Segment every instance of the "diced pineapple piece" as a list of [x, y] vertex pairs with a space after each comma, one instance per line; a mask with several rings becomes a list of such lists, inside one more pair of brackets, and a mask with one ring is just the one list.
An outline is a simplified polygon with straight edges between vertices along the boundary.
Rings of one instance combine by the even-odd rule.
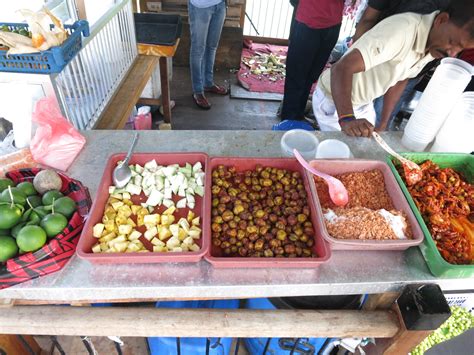
[[123, 201], [125, 205], [130, 206], [134, 205], [133, 204], [133, 202], [131, 200], [125, 199]]
[[188, 214], [186, 219], [190, 224], [195, 217], [195, 213], [194, 212], [190, 210], [189, 212], [188, 210]]
[[144, 216], [149, 214], [149, 212], [147, 208], [141, 207], [139, 211], [137, 213], [138, 216]]
[[114, 220], [109, 220], [104, 223], [105, 227], [106, 230], [110, 232], [111, 232], [115, 229], [115, 225]]
[[141, 210], [142, 207], [138, 205], [132, 205], [131, 207], [132, 213], [133, 215], [137, 215], [139, 210]]
[[133, 226], [131, 227], [136, 227], [136, 223], [130, 218], [127, 219], [127, 224]]
[[108, 214], [110, 213], [114, 214], [116, 213], [114, 209], [111, 205], [107, 205], [105, 210], [104, 213], [104, 214]]
[[188, 247], [191, 251], [195, 252], [200, 250], [200, 249], [199, 245], [195, 244], [193, 244]]
[[167, 248], [171, 250], [174, 248], [179, 247], [181, 243], [180, 242], [177, 237], [171, 237], [166, 243]]
[[136, 230], [133, 230], [128, 237], [129, 241], [131, 241], [138, 240], [138, 239], [142, 234], [142, 233]]
[[152, 214], [144, 216], [144, 222], [145, 224], [149, 224], [156, 225], [160, 223], [160, 215], [158, 214]]
[[172, 234], [170, 230], [167, 227], [163, 226], [160, 230], [159, 235], [159, 239], [163, 241], [164, 240], [172, 236]]
[[99, 240], [102, 244], [104, 242], [108, 242], [114, 239], [117, 235], [115, 232], [110, 232], [112, 233], [109, 233], [100, 238]]
[[199, 216], [193, 219], [192, 220], [192, 225], [197, 226], [199, 226], [200, 222], [200, 218]]
[[95, 243], [97, 244], [93, 245], [92, 250], [93, 253], [100, 253], [102, 251], [101, 248], [100, 244], [99, 243]]
[[123, 225], [119, 225], [118, 230], [119, 228], [119, 234], [123, 235], [127, 235], [131, 233], [133, 229], [133, 227], [131, 225], [127, 224], [121, 224]]
[[191, 237], [186, 237], [182, 242], [182, 244], [188, 245], [189, 246], [193, 244], [194, 244], [194, 239]]
[[132, 215], [132, 211], [130, 206], [126, 205], [122, 205], [124, 206], [120, 206], [117, 211], [119, 215], [120, 214], [121, 214], [127, 217], [127, 218], [131, 216]]
[[119, 201], [115, 202], [111, 203], [111, 204], [113, 208], [113, 209], [117, 211], [120, 208], [118, 207], [124, 206], [124, 203], [122, 201]]
[[180, 247], [175, 247], [170, 250], [172, 252], [183, 252], [183, 249]]
[[105, 225], [101, 223], [97, 223], [93, 228], [93, 236], [96, 238], [100, 238], [105, 228]]
[[178, 237], [179, 232], [179, 228], [180, 229], [178, 224], [173, 224], [169, 226], [169, 229], [171, 233], [174, 237]]
[[117, 252], [124, 252], [127, 248], [129, 244], [126, 240], [125, 242], [116, 243], [114, 244], [114, 248], [115, 248]]
[[185, 244], [181, 244], [180, 248], [183, 249], [180, 251], [184, 252], [189, 251], [189, 249], [187, 245]]
[[181, 218], [178, 223], [186, 232], [188, 232], [190, 228], [188, 221], [184, 218]]
[[187, 237], [187, 233], [184, 229], [180, 228], [179, 227], [178, 238], [181, 242], [182, 241]]
[[104, 242], [103, 244], [101, 241], [100, 246], [102, 252], [107, 250], [108, 249], [110, 248], [108, 246], [107, 243]]
[[150, 240], [157, 235], [158, 235], [158, 231], [156, 227], [154, 225], [152, 228], [147, 230], [144, 234], [144, 237], [148, 240]]
[[130, 200], [131, 198], [131, 194], [129, 192], [126, 192], [122, 193], [122, 199], [125, 200]]
[[200, 239], [201, 231], [193, 230], [189, 230], [188, 235], [194, 239]]
[[148, 249], [142, 249], [137, 252], [141, 252], [140, 253], [150, 252]]
[[137, 226], [139, 227], [144, 225], [144, 216], [138, 215], [137, 218]]
[[117, 217], [115, 219], [115, 224], [119, 226], [120, 225], [126, 224], [127, 222], [127, 217], [122, 215], [117, 215]]
[[174, 215], [172, 214], [176, 211], [176, 207], [174, 206], [172, 206], [168, 208], [163, 212], [163, 215]]
[[109, 186], [109, 187], [108, 191], [110, 195], [114, 193], [116, 188], [115, 186]]
[[123, 198], [122, 194], [116, 193], [112, 194], [109, 196], [118, 200], [122, 200]]
[[159, 239], [155, 237], [155, 238], [152, 239], [151, 242], [153, 245], [158, 246], [165, 246], [165, 243], [163, 242]]
[[164, 225], [168, 226], [172, 224], [175, 220], [175, 217], [172, 215], [162, 215], [161, 217], [161, 221], [162, 225]]
[[153, 248], [153, 252], [164, 252], [165, 247], [160, 245], [154, 245]]

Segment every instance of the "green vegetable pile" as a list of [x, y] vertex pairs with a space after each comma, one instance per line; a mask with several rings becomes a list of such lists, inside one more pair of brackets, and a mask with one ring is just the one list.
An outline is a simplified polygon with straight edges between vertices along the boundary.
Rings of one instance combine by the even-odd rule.
[[425, 353], [429, 349], [435, 345], [451, 339], [461, 334], [474, 326], [474, 316], [467, 309], [457, 306], [452, 306], [451, 309], [452, 315], [439, 328], [426, 338], [416, 347], [411, 351], [410, 355], [420, 355]]

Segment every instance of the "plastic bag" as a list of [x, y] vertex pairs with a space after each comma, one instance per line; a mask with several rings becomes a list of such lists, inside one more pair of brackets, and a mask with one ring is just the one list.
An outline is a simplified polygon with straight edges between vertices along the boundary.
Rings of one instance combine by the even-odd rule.
[[272, 126], [272, 130], [275, 131], [286, 131], [294, 129], [303, 129], [309, 131], [314, 131], [315, 129], [308, 123], [303, 121], [291, 120], [285, 120], [281, 122]]
[[35, 134], [31, 142], [30, 147], [33, 157], [38, 163], [61, 170], [66, 171], [84, 146], [86, 140], [61, 114], [55, 98], [49, 97], [38, 100], [33, 114], [33, 120], [38, 126]]
[[137, 130], [151, 130], [152, 126], [152, 119], [151, 110], [149, 106], [143, 106], [138, 109], [138, 113], [136, 117], [135, 115], [134, 122], [134, 129]]

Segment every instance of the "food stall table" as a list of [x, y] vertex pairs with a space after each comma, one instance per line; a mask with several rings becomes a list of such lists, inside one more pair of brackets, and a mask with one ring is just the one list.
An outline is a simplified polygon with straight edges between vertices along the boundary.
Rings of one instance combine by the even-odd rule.
[[[35, 304], [74, 304], [100, 302], [132, 302], [164, 300], [230, 299], [314, 295], [372, 294], [376, 296], [369, 299], [369, 309], [391, 305], [397, 294], [408, 284], [437, 283], [443, 291], [464, 290], [474, 290], [474, 279], [437, 279], [430, 273], [418, 248], [410, 248], [405, 251], [333, 251], [330, 261], [314, 269], [215, 269], [207, 261], [191, 264], [164, 263], [160, 264], [92, 264], [75, 256], [70, 261], [61, 271], [0, 291], [0, 301], [16, 305]], [[283, 132], [267, 131], [142, 131], [135, 152], [205, 152], [210, 156], [281, 157], [280, 140]], [[132, 139], [133, 131], [106, 131], [95, 130], [82, 132], [87, 140], [87, 144], [67, 173], [88, 187], [93, 199], [96, 193], [105, 164], [109, 156], [118, 152], [125, 152]], [[348, 144], [355, 158], [385, 160], [385, 153], [372, 139], [348, 137], [339, 132], [314, 132], [320, 141], [331, 138], [342, 140]], [[400, 141], [402, 132], [386, 132], [381, 135], [396, 151], [403, 151]], [[0, 333], [5, 332], [4, 326], [0, 325]], [[362, 330], [359, 335], [368, 334]]]

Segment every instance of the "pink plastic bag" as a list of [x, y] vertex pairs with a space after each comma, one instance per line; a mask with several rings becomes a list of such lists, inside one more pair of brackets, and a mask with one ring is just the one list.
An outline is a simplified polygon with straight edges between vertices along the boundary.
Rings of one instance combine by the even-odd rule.
[[151, 130], [152, 128], [152, 117], [149, 106], [143, 106], [138, 109], [138, 114], [134, 119], [134, 129], [137, 130]]
[[58, 106], [56, 99], [51, 97], [41, 99], [37, 102], [32, 116], [33, 122], [37, 123], [38, 127], [30, 145], [30, 149], [34, 159], [41, 164], [61, 170], [66, 171], [72, 163], [83, 147], [86, 141], [84, 137], [63, 117]]

